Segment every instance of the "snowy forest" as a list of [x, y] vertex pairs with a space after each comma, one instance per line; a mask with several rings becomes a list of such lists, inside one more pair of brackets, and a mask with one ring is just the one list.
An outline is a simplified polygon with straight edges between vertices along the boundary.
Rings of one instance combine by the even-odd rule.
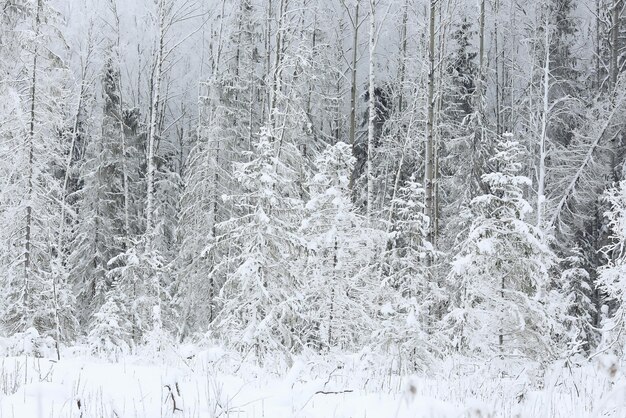
[[[457, 371], [488, 364], [500, 379], [532, 367], [542, 377], [557, 365], [571, 374], [560, 386], [576, 381], [573, 370], [606, 370], [606, 390], [626, 390], [626, 178], [626, 0], [0, 0], [0, 329], [2, 354], [23, 365], [45, 358], [58, 365], [78, 354], [114, 364], [132, 356], [159, 358], [171, 351], [190, 362], [217, 350], [241, 366], [297, 376], [305, 358], [347, 369], [345, 358], [369, 358], [370, 376], [432, 376], [454, 362]], [[228, 417], [233, 411], [194, 412], [182, 406], [178, 380], [161, 399], [172, 416]], [[89, 413], [80, 400], [61, 416], [127, 416], [111, 408]], [[586, 399], [587, 411], [611, 411], [620, 418], [626, 408]], [[307, 402], [298, 413], [266, 412], [271, 417], [303, 416]], [[537, 409], [530, 416], [561, 416]], [[522, 416], [499, 410], [490, 416]], [[326, 385], [315, 394], [330, 394]]]

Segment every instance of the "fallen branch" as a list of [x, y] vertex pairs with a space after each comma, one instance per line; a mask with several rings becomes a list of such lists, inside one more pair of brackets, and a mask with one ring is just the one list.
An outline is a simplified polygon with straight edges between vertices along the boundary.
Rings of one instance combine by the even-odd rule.
[[338, 391], [324, 391], [322, 390], [315, 392], [315, 395], [320, 394], [337, 394], [350, 393], [355, 391], [351, 389], [346, 389], [348, 390]]

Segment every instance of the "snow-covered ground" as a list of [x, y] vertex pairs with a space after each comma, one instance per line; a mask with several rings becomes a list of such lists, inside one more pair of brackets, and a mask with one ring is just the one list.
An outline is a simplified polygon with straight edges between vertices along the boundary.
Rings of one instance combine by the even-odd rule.
[[0, 418], [86, 417], [203, 417], [278, 418], [289, 417], [312, 418], [406, 418], [410, 417], [429, 418], [467, 417], [476, 418], [515, 417], [525, 418], [552, 417], [626, 417], [626, 386], [621, 372], [611, 364], [595, 362], [582, 367], [552, 368], [540, 377], [531, 365], [521, 366], [514, 373], [496, 374], [495, 369], [503, 370], [502, 364], [474, 365], [449, 361], [422, 377], [416, 376], [400, 377], [389, 373], [384, 360], [365, 354], [324, 358], [300, 358], [284, 373], [273, 371], [271, 366], [257, 367], [219, 349], [197, 350], [192, 356], [189, 350], [170, 351], [157, 356], [128, 356], [110, 362], [81, 354], [80, 350], [66, 351], [62, 361], [29, 357], [7, 357], [2, 360]]

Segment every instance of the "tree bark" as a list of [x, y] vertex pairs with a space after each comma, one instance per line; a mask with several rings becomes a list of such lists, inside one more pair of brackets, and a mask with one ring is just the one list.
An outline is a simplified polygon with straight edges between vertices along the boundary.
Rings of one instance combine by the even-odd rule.
[[[352, 21], [353, 27], [352, 52], [351, 75], [350, 107], [349, 124], [349, 143], [353, 150], [355, 145], [356, 137], [356, 119], [357, 93], [357, 64], [358, 56], [357, 56], [359, 23], [359, 9], [360, 1], [356, 0], [355, 15]], [[349, 181], [349, 187], [351, 191], [354, 186], [355, 176], [353, 172]]]
[[425, 159], [425, 176], [424, 180], [425, 194], [425, 215], [429, 217], [429, 224], [427, 232], [427, 239], [432, 245], [434, 236], [434, 189], [433, 185], [434, 171], [434, 142], [435, 138], [434, 127], [434, 109], [435, 105], [434, 94], [435, 72], [435, 28], [436, 8], [437, 0], [431, 0], [430, 5], [429, 28], [428, 55], [429, 65], [427, 95], [427, 117], [426, 136]]
[[[158, 8], [158, 21], [159, 29], [151, 96], [151, 108], [148, 138], [147, 173], [147, 194], [146, 213], [145, 246], [144, 251], [151, 257], [153, 243], [154, 225], [155, 173], [156, 169], [154, 160], [155, 154], [155, 145], [157, 137], [161, 82], [163, 67], [165, 27], [165, 4], [166, 0], [160, 0]], [[159, 274], [153, 272], [148, 289], [154, 300], [151, 317], [154, 331], [160, 333], [162, 328], [161, 311], [160, 279]]]
[[401, 55], [399, 65], [399, 83], [398, 112], [400, 115], [403, 111], [404, 103], [404, 86], [406, 74], [407, 45], [408, 43], [407, 35], [408, 15], [409, 1], [405, 0], [405, 2], [402, 19], [401, 38]]
[[[28, 161], [27, 172], [27, 192], [26, 219], [24, 249], [24, 309], [28, 309], [29, 299], [29, 285], [31, 265], [32, 230], [33, 214], [32, 201], [34, 194], [34, 154], [35, 130], [36, 108], [37, 106], [36, 97], [38, 59], [38, 46], [41, 24], [42, 0], [38, 0], [35, 21], [35, 33], [32, 72], [30, 91], [30, 99], [29, 132], [27, 138]], [[28, 312], [24, 312], [25, 317]]]
[[164, 35], [165, 15], [165, 0], [160, 0], [158, 10], [159, 27], [158, 42], [155, 60], [155, 68], [153, 77], [151, 97], [152, 95], [148, 141], [147, 170], [147, 192], [146, 215], [146, 232], [148, 248], [150, 248], [152, 240], [154, 217], [155, 171], [156, 171], [154, 158], [155, 154], [155, 145], [157, 138], [157, 126], [160, 98], [160, 92], [163, 63]]
[[618, 60], [620, 51], [619, 44], [620, 18], [620, 14], [623, 0], [614, 0], [612, 9], [611, 20], [611, 44], [612, 48], [611, 53], [611, 64], [610, 68], [611, 72], [610, 76], [611, 84], [611, 89], [614, 89], [617, 83], [617, 79], [619, 71], [619, 60]]
[[545, 48], [543, 71], [543, 105], [541, 123], [541, 135], [539, 141], [539, 160], [538, 179], [537, 202], [537, 226], [540, 227], [543, 221], [543, 214], [545, 198], [545, 187], [546, 169], [545, 162], [547, 155], [547, 132], [549, 105], [550, 75], [550, 40], [549, 13], [546, 12], [545, 26], [544, 31], [544, 50]]
[[376, 39], [375, 0], [370, 0], [370, 26], [369, 49], [369, 109], [368, 128], [367, 151], [367, 203], [366, 214], [368, 226], [371, 226], [372, 213], [373, 195], [372, 191], [373, 187], [373, 174], [372, 161], [375, 130], [376, 110], [375, 81], [375, 57]]
[[357, 68], [357, 55], [358, 41], [359, 19], [359, 0], [357, 0], [355, 10], [355, 17], [353, 23], [354, 31], [353, 35], [352, 50], [351, 84], [350, 111], [350, 119], [349, 142], [352, 147], [354, 147], [356, 132], [356, 112]]
[[272, 78], [270, 108], [269, 115], [270, 125], [272, 129], [271, 133], [273, 138], [276, 125], [276, 112], [278, 97], [282, 89], [282, 67], [284, 35], [284, 23], [287, 5], [287, 0], [280, 0], [278, 23], [276, 33], [276, 46], [273, 70], [272, 71]]

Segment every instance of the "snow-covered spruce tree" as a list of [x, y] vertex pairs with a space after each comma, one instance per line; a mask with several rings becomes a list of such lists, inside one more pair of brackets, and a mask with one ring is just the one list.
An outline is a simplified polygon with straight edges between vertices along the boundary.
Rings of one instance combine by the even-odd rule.
[[356, 350], [365, 343], [375, 328], [375, 317], [374, 296], [378, 293], [374, 279], [376, 275], [373, 260], [380, 245], [382, 236], [366, 226], [366, 220], [355, 211], [350, 196], [349, 183], [355, 160], [349, 145], [341, 141], [333, 146], [329, 146], [318, 158], [316, 164], [318, 171], [309, 182], [310, 198], [306, 206], [306, 216], [302, 223], [301, 233], [306, 241], [307, 250], [306, 263], [300, 276], [306, 280], [301, 291], [304, 297], [304, 306], [306, 313], [306, 329], [302, 330], [306, 343], [317, 349], [331, 349]]
[[70, 268], [70, 279], [76, 291], [78, 303], [81, 307], [80, 319], [83, 324], [89, 324], [93, 315], [105, 302], [105, 296], [111, 287], [111, 282], [107, 275], [111, 267], [109, 261], [124, 251], [125, 239], [124, 200], [122, 130], [120, 110], [119, 73], [115, 68], [112, 60], [108, 59], [104, 68], [102, 84], [103, 104], [101, 131], [90, 138], [81, 170], [80, 177], [82, 188], [76, 193], [78, 197], [78, 222], [68, 261]]
[[626, 345], [626, 253], [624, 249], [626, 241], [626, 181], [621, 181], [617, 186], [610, 189], [606, 192], [607, 199], [612, 207], [605, 215], [608, 219], [613, 241], [602, 249], [610, 261], [607, 265], [601, 268], [597, 280], [597, 286], [605, 295], [605, 303], [602, 308], [602, 339], [600, 344], [599, 351], [609, 351], [624, 357]]
[[[184, 338], [190, 331], [202, 329], [215, 318], [216, 310], [215, 299], [225, 278], [216, 274], [207, 279], [208, 273], [213, 267], [216, 260], [227, 256], [228, 248], [222, 248], [227, 253], [219, 253], [216, 247], [210, 253], [204, 250], [215, 240], [217, 224], [231, 217], [233, 209], [232, 201], [222, 199], [223, 195], [236, 192], [240, 186], [233, 177], [233, 163], [242, 161], [252, 134], [246, 126], [251, 116], [246, 116], [237, 96], [242, 92], [229, 85], [225, 79], [212, 80], [202, 85], [205, 95], [200, 96], [200, 124], [195, 142], [188, 158], [180, 206], [180, 221], [177, 233], [181, 242], [177, 261], [181, 282], [177, 297], [181, 304], [183, 317], [181, 322], [180, 337]], [[236, 82], [240, 88], [242, 82]]]
[[127, 296], [123, 294], [117, 286], [114, 284], [105, 294], [105, 303], [93, 314], [90, 328], [87, 339], [89, 345], [93, 353], [107, 357], [111, 356], [115, 358], [121, 354], [127, 353], [131, 347], [132, 327], [128, 310], [129, 305]]
[[145, 159], [139, 167], [143, 189], [137, 193], [146, 199], [139, 199], [142, 205], [138, 212], [142, 215], [138, 223], [141, 227], [136, 237], [128, 237], [125, 251], [108, 263], [114, 267], [110, 273], [123, 294], [132, 295], [128, 311], [133, 330], [132, 334], [134, 343], [145, 343], [147, 350], [153, 354], [162, 350], [169, 336], [166, 330], [167, 320], [174, 319], [169, 292], [172, 282], [167, 266], [176, 252], [173, 239], [177, 221], [177, 209], [179, 177], [174, 168], [172, 155], [181, 153], [167, 137], [168, 127], [176, 126], [176, 121], [168, 126], [168, 102], [170, 98], [167, 90], [173, 54], [182, 41], [174, 38], [176, 25], [180, 23], [189, 12], [188, 3], [169, 0], [154, 1], [153, 26], [154, 42], [149, 60], [152, 70], [150, 74], [146, 115], [146, 133], [144, 145]]
[[[450, 83], [444, 84], [443, 102], [450, 104], [443, 109], [441, 124], [442, 134], [451, 139], [444, 142], [445, 149], [441, 151], [447, 158], [442, 158], [442, 171], [450, 175], [442, 175], [442, 188], [450, 195], [447, 199], [452, 203], [443, 210], [458, 212], [459, 207], [468, 205], [470, 200], [481, 192], [481, 176], [486, 170], [486, 161], [490, 154], [490, 139], [482, 138], [487, 135], [483, 126], [485, 122], [483, 81], [479, 68], [480, 55], [472, 45], [476, 36], [476, 29], [469, 18], [465, 17], [455, 27], [450, 39], [452, 52], [446, 70], [446, 76]], [[452, 216], [455, 231], [458, 221]]]
[[164, 303], [163, 324], [167, 330], [173, 329], [179, 321], [178, 311], [171, 306], [179, 284], [176, 278], [176, 271], [171, 261], [175, 259], [178, 253], [177, 231], [179, 208], [179, 203], [182, 187], [182, 181], [176, 169], [175, 154], [167, 153], [156, 160], [157, 169], [155, 183], [155, 237], [152, 244], [158, 255], [162, 260], [163, 267], [160, 272], [162, 292], [161, 297]]
[[234, 201], [235, 215], [228, 220], [218, 223], [216, 242], [207, 251], [227, 251], [228, 256], [220, 259], [208, 274], [208, 281], [215, 275], [225, 275], [226, 280], [219, 293], [219, 312], [210, 326], [212, 334], [231, 346], [247, 353], [252, 350], [258, 361], [263, 362], [269, 352], [281, 352], [286, 363], [291, 364], [291, 353], [300, 351], [304, 344], [298, 336], [298, 330], [303, 327], [302, 315], [304, 300], [301, 291], [303, 278], [297, 275], [298, 265], [304, 246], [297, 232], [302, 218], [303, 205], [293, 180], [295, 173], [276, 155], [279, 144], [269, 130], [264, 129], [254, 151], [249, 154], [250, 162], [235, 163], [235, 176], [242, 190], [225, 198]]
[[571, 252], [569, 256], [561, 261], [562, 270], [558, 284], [559, 290], [555, 293], [555, 297], [564, 297], [559, 313], [563, 315], [561, 320], [565, 328], [565, 332], [562, 337], [570, 354], [581, 353], [588, 353], [590, 349], [596, 345], [596, 338], [597, 334], [592, 326], [596, 310], [591, 298], [593, 293], [591, 278], [589, 273], [585, 268], [582, 250], [576, 247]]
[[0, 198], [0, 234], [3, 244], [0, 253], [0, 279], [6, 292], [2, 304], [2, 322], [6, 333], [22, 332], [33, 326], [41, 336], [51, 335], [57, 340], [73, 338], [75, 328], [72, 295], [67, 283], [64, 266], [57, 262], [59, 249], [61, 185], [63, 161], [67, 151], [64, 146], [63, 135], [67, 127], [68, 105], [72, 102], [69, 92], [71, 77], [65, 62], [67, 46], [58, 29], [58, 13], [44, 0], [23, 3], [18, 7], [7, 7], [8, 15], [14, 14], [17, 31], [8, 38], [16, 48], [1, 48], [0, 58], [4, 63], [0, 93], [3, 101], [0, 144], [0, 160], [7, 176], [2, 179]]
[[[219, 256], [216, 252], [206, 253], [205, 249], [213, 240], [216, 234], [216, 223], [229, 217], [228, 203], [222, 201], [221, 197], [226, 191], [224, 185], [230, 183], [229, 164], [224, 161], [226, 154], [223, 150], [225, 140], [224, 133], [217, 125], [217, 121], [225, 122], [226, 118], [220, 111], [212, 107], [204, 111], [205, 107], [202, 103], [208, 99], [201, 98], [200, 126], [197, 137], [188, 157], [184, 178], [184, 188], [181, 196], [180, 209], [180, 222], [177, 229], [180, 245], [176, 263], [179, 277], [179, 285], [176, 304], [180, 305], [182, 315], [178, 338], [184, 339], [192, 330], [197, 330], [213, 320], [215, 313], [214, 299], [219, 290], [219, 283], [223, 282], [214, 278], [206, 279], [214, 263], [212, 257]], [[208, 120], [209, 115], [216, 115], [215, 119]]]
[[469, 233], [453, 263], [448, 282], [454, 297], [450, 311], [444, 318], [450, 333], [452, 345], [465, 354], [486, 357], [494, 355], [514, 356], [519, 355], [539, 360], [546, 359], [555, 354], [550, 336], [558, 325], [550, 316], [545, 292], [549, 281], [548, 270], [556, 261], [541, 231], [525, 218], [533, 211], [530, 205], [524, 198], [524, 189], [532, 184], [528, 178], [519, 175], [523, 150], [510, 134], [506, 134], [499, 142], [491, 162], [497, 171], [482, 175], [482, 181], [489, 187], [489, 192], [473, 199], [471, 205], [473, 220]]
[[101, 306], [91, 325], [92, 330], [103, 326], [101, 320], [109, 321], [107, 317], [99, 314], [111, 310], [111, 303], [118, 305], [117, 312], [121, 316], [118, 325], [130, 327], [121, 331], [129, 336], [129, 346], [134, 347], [146, 342], [146, 336], [153, 328], [153, 315], [154, 297], [149, 292], [146, 279], [162, 268], [162, 260], [155, 254], [145, 251], [145, 244], [142, 237], [130, 239], [130, 245], [125, 251], [114, 257], [109, 261], [110, 269], [107, 275], [110, 283], [109, 290], [104, 296], [106, 303], [111, 298], [116, 299]]
[[[480, 47], [484, 42], [484, 7], [490, 3], [483, 0], [478, 2], [478, 7], [468, 4], [459, 8], [459, 19], [454, 21], [449, 38], [445, 42], [445, 49], [450, 51], [442, 58], [440, 88], [437, 101], [440, 108], [436, 146], [437, 162], [436, 207], [439, 219], [434, 226], [438, 236], [435, 246], [442, 252], [438, 254], [435, 270], [430, 273], [435, 277], [444, 277], [448, 274], [449, 256], [457, 250], [456, 246], [464, 239], [468, 231], [471, 220], [468, 215], [470, 201], [484, 190], [480, 175], [488, 171], [488, 160], [493, 152], [493, 133], [490, 128], [496, 125], [490, 119], [490, 115], [498, 113], [487, 110], [486, 90], [484, 78], [486, 57], [485, 49]], [[441, 307], [438, 311], [442, 312], [446, 309]]]
[[215, 300], [225, 279], [223, 275], [209, 273], [217, 260], [228, 256], [228, 247], [220, 247], [225, 253], [219, 253], [217, 247], [208, 253], [204, 250], [212, 244], [216, 234], [216, 225], [232, 216], [232, 201], [221, 199], [224, 194], [233, 194], [240, 186], [233, 178], [233, 163], [244, 161], [248, 158], [254, 138], [259, 131], [263, 110], [257, 98], [264, 97], [261, 69], [265, 63], [258, 54], [260, 29], [253, 21], [260, 20], [258, 7], [249, 0], [239, 0], [235, 2], [223, 2], [224, 12], [214, 30], [218, 35], [215, 48], [219, 51], [212, 56], [210, 79], [200, 81], [199, 114], [197, 132], [186, 162], [184, 173], [184, 187], [181, 197], [178, 233], [180, 248], [176, 263], [180, 282], [175, 303], [180, 306], [181, 317], [178, 338], [186, 338], [191, 332], [202, 330], [214, 319], [217, 312]]
[[422, 368], [430, 361], [431, 355], [429, 351], [435, 345], [431, 343], [433, 336], [427, 336], [426, 332], [431, 322], [432, 312], [430, 311], [438, 294], [436, 283], [428, 278], [426, 259], [432, 251], [432, 246], [426, 240], [426, 234], [428, 219], [423, 212], [424, 190], [413, 176], [400, 188], [391, 203], [392, 216], [386, 251], [382, 254], [380, 272], [383, 283], [383, 306], [380, 310], [381, 326], [375, 333], [375, 341], [391, 354], [397, 354], [398, 368], [416, 370]]
[[146, 327], [140, 319], [150, 314], [140, 315], [148, 308], [142, 307], [141, 274], [133, 236], [139, 231], [137, 202], [142, 196], [136, 194], [132, 198], [130, 191], [136, 191], [140, 161], [136, 148], [131, 144], [133, 114], [125, 112], [121, 91], [119, 65], [115, 58], [114, 50], [109, 50], [103, 71], [102, 86], [103, 104], [100, 131], [90, 138], [81, 172], [82, 188], [77, 194], [79, 198], [78, 223], [71, 253], [68, 259], [71, 270], [70, 274], [76, 290], [81, 311], [81, 321], [88, 326], [89, 342], [94, 351], [106, 356], [110, 352], [125, 351], [140, 340], [142, 330]]

